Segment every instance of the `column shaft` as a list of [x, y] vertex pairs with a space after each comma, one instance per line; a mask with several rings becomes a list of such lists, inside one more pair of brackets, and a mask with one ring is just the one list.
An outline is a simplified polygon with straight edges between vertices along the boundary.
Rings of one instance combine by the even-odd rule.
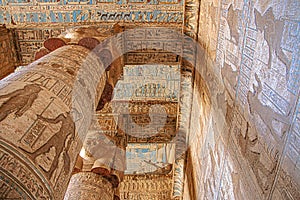
[[188, 142], [190, 130], [190, 118], [192, 107], [193, 90], [192, 73], [190, 72], [181, 72], [181, 81], [179, 109], [178, 121], [179, 131], [176, 136], [177, 137], [176, 146], [176, 156], [174, 166], [174, 175], [173, 193], [172, 197], [175, 199], [182, 199], [183, 195], [184, 181], [184, 168], [186, 153], [188, 146]]
[[[97, 59], [87, 55], [91, 52], [87, 49], [77, 45], [68, 45], [58, 49], [38, 60], [16, 73], [3, 79], [0, 83], [0, 174], [2, 187], [0, 189], [0, 198], [9, 198], [11, 197], [25, 199], [62, 199], [64, 195], [72, 170], [81, 147], [90, 122], [95, 96], [97, 84], [92, 82], [99, 81], [102, 72], [94, 72], [95, 69], [101, 69], [101, 64]], [[83, 79], [92, 74], [92, 77], [88, 80]]]
[[77, 173], [72, 176], [65, 196], [65, 200], [69, 200], [67, 199], [74, 200], [100, 200], [98, 199], [105, 200], [113, 200], [114, 195], [114, 191], [111, 183], [100, 175], [96, 174], [92, 172], [79, 172], [81, 173]]

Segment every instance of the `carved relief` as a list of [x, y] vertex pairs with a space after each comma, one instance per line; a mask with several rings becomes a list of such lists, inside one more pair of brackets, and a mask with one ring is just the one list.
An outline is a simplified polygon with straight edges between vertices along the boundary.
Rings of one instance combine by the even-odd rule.
[[[227, 123], [232, 124], [231, 133], [235, 141], [237, 147], [243, 158], [239, 157], [240, 163], [248, 163], [255, 177], [246, 181], [253, 188], [257, 187], [261, 189], [260, 198], [270, 198], [272, 192], [280, 169], [284, 164], [280, 161], [286, 155], [281, 155], [286, 144], [286, 139], [296, 134], [288, 132], [291, 122], [295, 115], [292, 111], [298, 98], [295, 80], [298, 80], [295, 75], [296, 72], [294, 63], [298, 58], [298, 49], [290, 42], [295, 40], [295, 36], [299, 35], [298, 31], [291, 34], [292, 29], [289, 21], [292, 19], [298, 21], [295, 16], [287, 14], [294, 11], [292, 2], [284, 2], [275, 5], [259, 1], [255, 3], [251, 2], [233, 1], [221, 1], [220, 16], [220, 23], [217, 40], [218, 39], [216, 60], [217, 64], [214, 70], [221, 70], [221, 78], [224, 82], [226, 88], [233, 100], [237, 102], [239, 111]], [[215, 40], [215, 36], [207, 36], [210, 40], [202, 40], [200, 43], [206, 47], [211, 40]], [[287, 161], [286, 166], [290, 167], [294, 174], [296, 169], [292, 167]], [[200, 5], [210, 4], [210, 1], [205, 1]], [[292, 147], [291, 151], [293, 156], [297, 155]], [[205, 10], [203, 15], [208, 15], [209, 10]], [[245, 191], [245, 194], [250, 194], [250, 189]], [[294, 76], [294, 80], [291, 80], [290, 76]], [[293, 194], [286, 189], [287, 193]], [[204, 37], [202, 33], [200, 40]], [[288, 152], [290, 147], [286, 147]]]
[[[6, 79], [1, 90], [0, 104], [1, 116], [1, 125], [0, 134], [6, 145], [12, 148], [17, 148], [18, 154], [22, 155], [22, 162], [28, 164], [26, 174], [38, 173], [42, 181], [36, 184], [50, 194], [44, 199], [60, 199], [64, 194], [70, 174], [75, 162], [75, 156], [78, 152], [80, 147], [80, 139], [78, 134], [79, 128], [84, 129], [83, 125], [88, 126], [85, 108], [92, 105], [81, 105], [87, 102], [80, 98], [75, 98], [74, 84], [77, 73], [89, 51], [83, 47], [77, 46], [65, 46], [44, 57], [39, 61], [32, 63], [29, 67], [22, 69], [14, 76], [10, 79]], [[26, 192], [34, 199], [42, 199], [35, 190]], [[18, 173], [13, 173], [9, 175], [21, 183], [24, 178], [19, 177]], [[9, 166], [2, 164], [3, 171], [10, 171]], [[94, 64], [91, 66], [99, 65], [98, 61], [92, 60], [86, 60]], [[32, 187], [23, 183], [19, 186], [23, 189]], [[80, 89], [80, 94], [85, 91]], [[70, 54], [75, 55], [74, 59]], [[78, 130], [75, 132], [75, 125]], [[84, 89], [88, 90], [87, 85]], [[14, 119], [13, 114], [17, 115]]]
[[120, 184], [120, 190], [119, 188], [120, 195], [120, 199], [123, 200], [129, 199], [132, 200], [139, 200], [137, 199], [144, 200], [152, 199], [157, 200], [167, 200], [171, 199], [172, 176], [168, 175], [128, 175], [124, 177], [124, 181]]
[[289, 68], [290, 64], [288, 59], [281, 47], [281, 40], [283, 36], [284, 26], [284, 22], [280, 20], [275, 19], [275, 16], [274, 16], [272, 7], [270, 7], [262, 16], [256, 9], [254, 10], [257, 28], [260, 31], [264, 33], [264, 38], [267, 42], [269, 46], [269, 57], [268, 62], [267, 64], [270, 69], [272, 62], [273, 58], [274, 60], [273, 53], [285, 64], [286, 68], [286, 75], [288, 76], [289, 72]]
[[14, 45], [14, 41], [12, 32], [5, 28], [5, 26], [0, 26], [0, 58], [1, 62], [0, 75], [0, 79], [4, 78], [6, 76], [14, 71], [17, 66], [18, 62], [16, 51]]
[[160, 63], [174, 65], [179, 63], [179, 58], [177, 55], [170, 53], [151, 52], [146, 53], [140, 52], [130, 52], [125, 55], [125, 64], [130, 65], [134, 65], [149, 64], [154, 63], [152, 64]]
[[275, 190], [272, 196], [272, 198], [285, 199], [292, 199], [290, 198], [296, 199], [300, 198], [300, 196], [299, 185], [294, 181], [294, 177], [292, 177], [285, 172], [283, 169], [279, 170], [279, 175]]
[[184, 23], [185, 27], [184, 30], [185, 34], [186, 34], [195, 39], [197, 34], [198, 29], [197, 31], [199, 20], [199, 16], [200, 2], [198, 1], [193, 0], [189, 0], [185, 2], [184, 9], [185, 10], [184, 14]]
[[[0, 5], [5, 8], [2, 12], [4, 17], [0, 18], [0, 23], [8, 24], [12, 26], [27, 23], [65, 23], [96, 22], [110, 22], [114, 21], [137, 22], [161, 22], [178, 23], [182, 22], [183, 13], [182, 8], [182, 1], [167, 2], [155, 1], [148, 1], [145, 7], [145, 3], [138, 1], [105, 1], [94, 1], [92, 2], [84, 0], [70, 0], [62, 2], [56, 1], [48, 1], [40, 0], [35, 3], [32, 2], [18, 1], [13, 0], [12, 2], [2, 1]], [[19, 10], [21, 6], [23, 9]], [[13, 7], [10, 7], [12, 3]]]
[[[14, 30], [14, 34], [16, 35], [18, 47], [18, 53], [21, 59], [20, 62], [22, 65], [26, 65], [34, 61], [35, 59], [34, 55], [43, 45], [44, 41], [50, 38], [56, 37], [62, 33], [65, 29], [64, 27], [53, 27], [53, 28], [49, 26], [50, 27], [46, 27], [40, 28], [36, 27], [35, 29], [21, 28], [19, 28]], [[46, 51], [47, 54], [49, 52], [47, 51]], [[44, 53], [43, 55], [45, 55], [45, 52]], [[39, 58], [39, 55], [38, 57], [35, 58]]]
[[119, 81], [118, 82], [114, 90], [113, 101], [126, 100], [145, 100], [149, 101], [154, 100], [169, 101], [178, 101], [178, 94], [180, 82], [179, 68], [178, 66], [156, 65], [134, 65], [130, 66], [128, 65], [124, 67], [124, 79]]
[[[54, 178], [54, 171], [58, 171], [57, 167], [63, 166], [64, 172], [69, 174], [70, 170], [70, 157], [68, 153], [69, 148], [75, 137], [75, 125], [70, 113], [64, 113], [59, 115], [53, 119], [46, 118], [40, 115], [37, 116], [37, 119], [45, 123], [56, 124], [60, 124], [60, 128], [58, 132], [54, 133], [54, 134], [50, 139], [46, 140], [46, 144], [45, 144], [39, 148], [32, 152], [30, 152], [30, 155], [35, 162], [45, 170], [51, 179], [53, 184], [57, 181]], [[57, 179], [57, 174], [56, 177]]]
[[9, 114], [15, 112], [15, 117], [20, 117], [29, 109], [30, 109], [34, 101], [38, 98], [38, 94], [42, 89], [40, 86], [32, 84], [33, 85], [27, 85], [22, 89], [17, 90], [8, 94], [0, 95], [0, 98], [8, 98], [6, 101], [1, 104], [0, 109], [0, 122], [4, 120]]
[[175, 143], [128, 143], [126, 149], [126, 167], [125, 174], [166, 174], [166, 175], [171, 173], [172, 167], [175, 157]]
[[231, 3], [228, 9], [227, 18], [226, 17], [229, 27], [230, 31], [231, 41], [238, 45], [239, 42], [239, 19], [240, 11], [238, 9], [234, 9], [232, 4]]
[[15, 186], [13, 187], [10, 186], [14, 184], [13, 180], [11, 180], [3, 174], [0, 172], [1, 179], [0, 180], [0, 198], [3, 199], [20, 199], [24, 198], [25, 199], [29, 199], [30, 197], [19, 187], [15, 184]]
[[95, 200], [101, 199], [106, 200], [113, 200], [113, 196], [114, 192], [112, 186], [110, 182], [99, 175], [92, 172], [79, 172], [81, 173], [74, 174], [71, 178], [67, 191], [64, 198], [66, 200], [71, 200], [75, 199], [82, 200], [86, 199]]
[[116, 101], [112, 101], [108, 103], [104, 106], [104, 107], [100, 112], [100, 114], [112, 113], [115, 114], [148, 114], [150, 110], [151, 106], [158, 104], [163, 106], [168, 116], [172, 116], [170, 117], [176, 116], [177, 112], [178, 103], [174, 102], [163, 102], [149, 101], [145, 102], [141, 101], [132, 101], [128, 102]]
[[[17, 155], [7, 149], [3, 146], [3, 142], [1, 141], [0, 157], [1, 171], [1, 180], [2, 184], [0, 188], [0, 193], [3, 198], [11, 198], [15, 198], [19, 197], [24, 198], [28, 197], [32, 198], [41, 199], [47, 199], [52, 198], [51, 191], [47, 184], [43, 183], [43, 179], [40, 175], [36, 174], [28, 163]], [[13, 177], [17, 178], [17, 180], [11, 178]], [[2, 182], [5, 181], [5, 184]]]

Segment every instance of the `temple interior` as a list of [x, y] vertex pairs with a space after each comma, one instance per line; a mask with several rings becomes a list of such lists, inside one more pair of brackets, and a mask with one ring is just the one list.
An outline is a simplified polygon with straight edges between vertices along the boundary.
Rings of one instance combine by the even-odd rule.
[[0, 0], [0, 199], [65, 200], [291, 200], [300, 200], [300, 0], [292, 0], [139, 0]]

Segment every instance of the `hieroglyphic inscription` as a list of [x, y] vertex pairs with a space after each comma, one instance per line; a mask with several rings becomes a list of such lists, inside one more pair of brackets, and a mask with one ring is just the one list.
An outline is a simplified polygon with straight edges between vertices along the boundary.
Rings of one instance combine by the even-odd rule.
[[[226, 1], [222, 1], [220, 13], [220, 23], [219, 27], [217, 48], [216, 55], [216, 62], [219, 68], [222, 69], [225, 67], [234, 73], [240, 68], [241, 56], [241, 50], [239, 47], [243, 35], [245, 31], [245, 20], [247, 20], [247, 15], [249, 8], [246, 4], [244, 5], [235, 5], [230, 3]], [[236, 80], [229, 80], [233, 78], [229, 76], [230, 72], [223, 75], [230, 81], [230, 85], [228, 88], [232, 95], [237, 91], [232, 90], [236, 87]], [[227, 31], [227, 27], [229, 27], [229, 32]], [[242, 85], [242, 83], [239, 84]]]
[[[90, 92], [87, 84], [79, 88], [75, 88], [74, 83], [77, 81], [76, 76], [83, 62], [88, 62], [88, 66], [99, 67], [99, 62], [92, 58], [87, 60], [86, 56], [90, 51], [80, 46], [74, 46], [70, 45], [59, 49], [51, 54], [46, 56], [39, 61], [33, 63], [29, 66], [22, 69], [9, 78], [4, 79], [2, 89], [1, 87], [0, 109], [2, 109], [0, 122], [1, 126], [0, 133], [2, 138], [6, 140], [11, 148], [17, 148], [20, 154], [24, 154], [23, 159], [27, 158], [31, 165], [27, 167], [39, 174], [43, 180], [40, 185], [51, 188], [49, 193], [56, 199], [61, 199], [65, 191], [67, 185], [66, 181], [70, 176], [75, 159], [80, 147], [79, 132], [79, 128], [84, 129], [83, 134], [87, 131], [88, 121], [84, 118], [90, 114], [85, 113], [90, 105], [85, 105], [88, 101], [84, 97], [92, 99], [94, 94], [89, 97], [83, 95], [76, 98], [75, 94], [83, 93]], [[5, 169], [11, 167], [4, 164], [0, 166]], [[36, 191], [28, 191], [28, 194], [35, 195]], [[18, 178], [15, 173], [10, 176]], [[75, 133], [75, 122], [77, 131]], [[96, 86], [91, 83], [91, 87]], [[70, 56], [71, 53], [74, 57]], [[38, 197], [36, 199], [42, 199]]]
[[175, 137], [176, 133], [176, 117], [168, 117], [156, 115], [155, 114], [154, 119], [150, 118], [148, 114], [142, 115], [129, 115], [124, 115], [120, 118], [122, 121], [124, 131], [127, 135], [127, 142], [147, 142], [151, 143], [156, 142], [166, 142], [170, 141]]
[[147, 3], [136, 1], [103, 1], [75, 0], [62, 1], [54, 0], [50, 1], [46, 0], [24, 1], [7, 0], [3, 1], [0, 1], [0, 6], [3, 8], [0, 12], [0, 23], [12, 25], [26, 23], [51, 23], [88, 22], [92, 21], [93, 22], [122, 21], [151, 22], [167, 22], [182, 23], [182, 13], [183, 15], [182, 5], [183, 1], [165, 1], [161, 2], [156, 0], [147, 1]]
[[288, 90], [292, 93], [296, 95], [299, 90], [300, 86], [299, 76], [300, 74], [300, 65], [299, 67], [300, 59], [299, 47], [300, 43], [300, 32], [299, 23], [298, 23], [291, 21], [285, 21], [284, 24], [284, 28], [281, 46], [285, 51], [292, 52], [292, 59], [290, 65], [290, 69], [288, 76]]
[[[297, 17], [289, 14], [289, 9], [294, 10], [289, 7], [292, 3], [271, 5], [267, 5], [259, 1], [254, 4], [250, 1], [236, 2], [223, 0], [221, 3], [221, 11], [216, 60], [217, 66], [221, 69], [226, 88], [230, 91], [232, 97], [235, 98], [249, 120], [248, 125], [237, 129], [233, 126], [233, 134], [240, 135], [236, 142], [242, 150], [242, 154], [250, 164], [256, 179], [264, 197], [268, 197], [270, 194], [278, 165], [288, 132], [293, 111], [299, 91], [298, 82], [298, 52], [297, 47], [299, 34]], [[291, 150], [291, 156], [295, 157], [295, 151]]]
[[18, 53], [20, 57], [22, 65], [26, 65], [34, 61], [34, 56], [38, 49], [42, 47], [43, 46], [43, 42], [49, 38], [51, 38], [56, 37], [62, 33], [65, 29], [64, 27], [58, 27], [48, 28], [45, 27], [41, 28], [34, 28], [36, 29], [24, 28], [14, 29], [15, 34], [16, 36], [18, 49]]
[[28, 199], [31, 197], [27, 196], [26, 192], [23, 191], [10, 177], [6, 176], [5, 175], [1, 170], [0, 173], [0, 198], [3, 199]]
[[132, 52], [125, 54], [125, 64], [130, 65], [152, 64], [156, 64], [161, 63], [173, 65], [179, 63], [179, 56], [171, 53], [147, 52], [149, 53], [138, 52], [130, 53]]
[[[113, 138], [118, 136], [119, 134], [117, 130], [117, 123], [119, 123], [119, 127], [122, 132], [126, 134], [126, 141], [130, 143], [147, 143], [145, 142], [153, 143], [158, 142], [156, 143], [168, 142], [175, 137], [176, 133], [176, 121], [177, 107], [177, 103], [172, 103], [160, 104], [165, 111], [168, 118], [163, 118], [165, 113], [160, 110], [162, 115], [160, 124], [156, 119], [156, 123], [149, 126], [151, 118], [150, 118], [149, 114], [151, 107], [157, 105], [157, 102], [130, 102], [130, 103], [114, 101], [114, 102], [108, 104], [100, 111], [98, 111], [97, 117], [100, 127], [101, 132]], [[145, 138], [145, 134], [141, 133], [141, 137], [138, 137], [139, 133], [141, 126], [144, 132], [151, 132], [151, 136]], [[158, 113], [153, 116], [159, 118], [160, 118]], [[134, 127], [138, 128], [140, 129], [135, 129]]]
[[119, 101], [113, 101], [109, 103], [99, 112], [102, 114], [110, 113], [117, 114], [148, 114], [150, 110], [151, 106], [152, 106], [158, 103], [163, 106], [168, 116], [176, 116], [177, 114], [177, 110], [178, 104], [175, 102], [160, 102], [150, 101], [146, 102], [136, 101], [125, 102]]
[[[297, 30], [291, 26], [291, 21], [278, 20], [275, 14], [276, 7], [270, 7], [263, 13], [258, 12], [259, 6], [256, 8], [247, 8], [254, 10], [255, 15], [247, 19], [241, 20], [248, 23], [245, 32], [246, 37], [244, 41], [241, 62], [239, 86], [237, 92], [240, 103], [246, 104], [247, 90], [253, 91], [253, 83], [255, 74], [257, 74], [263, 83], [263, 91], [265, 98], [260, 100], [265, 104], [268, 105], [278, 112], [285, 114], [289, 113], [290, 103], [294, 101], [292, 94], [296, 94], [298, 90], [294, 87], [297, 85], [298, 76], [297, 63], [298, 58], [297, 51], [297, 43], [295, 39], [300, 36]], [[274, 77], [274, 79], [271, 78], [267, 80], [267, 77]], [[266, 73], [260, 73], [265, 69]], [[275, 86], [277, 81], [277, 84], [282, 86]], [[295, 41], [294, 45], [291, 41]], [[261, 52], [263, 49], [267, 51]], [[279, 30], [275, 32], [274, 30]]]
[[157, 200], [167, 200], [171, 198], [171, 196], [172, 176], [168, 175], [127, 175], [124, 177], [124, 181], [121, 182], [119, 192], [120, 190], [120, 199], [123, 200], [127, 199], [138, 200], [146, 200], [150, 199]]
[[167, 174], [171, 172], [172, 167], [171, 167], [174, 161], [175, 147], [175, 143], [161, 143], [157, 144], [153, 143], [128, 143], [126, 149], [126, 167], [125, 174]]
[[[125, 32], [125, 52], [131, 52], [126, 56], [128, 60], [124, 62], [134, 63], [143, 62], [140, 64], [146, 64], [145, 61], [149, 63], [161, 63], [161, 61], [174, 62], [178, 62], [177, 55], [181, 55], [182, 49], [182, 44], [181, 37], [180, 33], [178, 29], [158, 28], [150, 28], [145, 29], [136, 29], [133, 31], [129, 31]], [[130, 56], [132, 55], [137, 55], [137, 57]], [[159, 57], [152, 57], [157, 56]]]
[[[300, 103], [298, 99], [298, 103], [294, 117], [292, 127], [288, 136], [288, 140], [286, 146], [286, 151], [284, 156], [283, 161], [278, 173], [279, 175], [277, 181], [276, 179], [275, 191], [279, 191], [280, 195], [284, 198], [292, 198], [296, 199], [300, 198], [300, 193], [299, 189], [300, 181], [300, 173], [299, 175], [300, 167], [299, 157], [300, 153]], [[273, 197], [279, 194], [274, 192]]]
[[126, 175], [120, 186], [120, 199], [123, 200], [127, 199], [138, 200], [146, 200], [150, 199], [157, 200], [166, 200], [171, 198], [171, 196], [172, 176], [168, 175], [133, 175]]
[[[51, 198], [49, 189], [44, 186], [40, 177], [32, 171], [32, 169], [28, 166], [30, 163], [26, 163], [25, 160], [21, 160], [18, 156], [9, 151], [5, 149], [2, 142], [1, 143], [0, 159], [1, 169], [2, 173], [1, 180], [7, 180], [5, 181], [11, 180], [12, 174], [17, 180], [16, 184], [14, 179], [9, 186], [11, 189], [15, 184], [15, 190], [19, 192], [19, 197], [25, 198], [29, 194], [34, 195], [30, 197], [32, 198], [43, 199], [47, 199]], [[5, 195], [3, 190], [6, 188], [1, 187], [1, 195]]]
[[99, 199], [108, 200], [114, 199], [113, 198], [113, 196], [114, 192], [111, 183], [100, 175], [92, 172], [82, 172], [74, 174], [71, 178], [70, 183], [64, 199], [70, 200], [75, 199], [83, 199], [81, 198], [95, 200]]
[[69, 85], [64, 83], [61, 79], [57, 79], [59, 78], [52, 75], [54, 74], [43, 73], [37, 71], [33, 72], [28, 72], [23, 76], [15, 80], [29, 82], [40, 86], [52, 92], [56, 96], [60, 98], [66, 105], [71, 106], [71, 97], [72, 99], [71, 89]]
[[4, 77], [13, 72], [15, 68], [17, 65], [17, 56], [14, 45], [14, 41], [12, 35], [13, 34], [4, 27], [0, 26], [0, 58], [1, 62], [0, 67], [0, 79], [4, 78]]
[[120, 80], [117, 84], [114, 90], [114, 95], [113, 100], [136, 100], [160, 100], [171, 101], [178, 102], [178, 96], [180, 80], [179, 75], [179, 66], [155, 65], [128, 65], [124, 67], [124, 80]]

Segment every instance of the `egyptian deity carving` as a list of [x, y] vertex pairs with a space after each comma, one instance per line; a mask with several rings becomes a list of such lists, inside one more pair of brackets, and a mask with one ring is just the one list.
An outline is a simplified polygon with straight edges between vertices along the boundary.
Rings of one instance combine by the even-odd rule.
[[53, 180], [53, 174], [56, 178], [58, 176], [56, 168], [61, 168], [62, 165], [64, 170], [67, 174], [70, 170], [70, 156], [68, 153], [71, 144], [75, 137], [75, 125], [71, 116], [69, 112], [63, 113], [59, 115], [53, 119], [44, 117], [40, 115], [36, 115], [38, 119], [46, 123], [53, 124], [57, 124], [61, 123], [60, 128], [45, 144], [29, 155], [47, 172], [49, 177]]
[[236, 44], [238, 44], [239, 40], [239, 33], [238, 29], [239, 29], [238, 23], [239, 17], [239, 11], [233, 9], [233, 6], [232, 3], [228, 9], [227, 20], [228, 25], [229, 25], [231, 40]]
[[0, 99], [5, 98], [10, 98], [4, 102], [0, 107], [0, 122], [4, 120], [8, 115], [14, 112], [15, 112], [15, 117], [20, 117], [29, 109], [30, 109], [35, 100], [38, 98], [38, 93], [43, 89], [39, 86], [34, 84], [30, 85], [26, 85], [23, 89], [14, 90], [16, 91], [7, 94], [1, 95], [0, 94]]
[[[274, 135], [276, 135], [276, 131], [272, 125], [272, 121], [276, 120], [277, 121], [286, 125], [290, 123], [289, 122], [288, 117], [281, 114], [275, 112], [274, 110], [267, 106], [264, 106], [260, 101], [258, 97], [261, 92], [263, 87], [261, 82], [257, 75], [255, 73], [255, 78], [258, 83], [258, 86], [256, 87], [255, 88], [256, 91], [254, 93], [248, 92], [248, 96], [249, 108], [250, 113], [252, 114], [256, 111], [269, 129]], [[285, 134], [286, 130], [287, 132], [287, 128], [286, 126], [284, 130], [282, 130], [282, 134]]]
[[262, 16], [255, 8], [255, 11], [254, 9], [256, 25], [258, 30], [264, 33], [264, 38], [267, 42], [269, 46], [269, 54], [268, 67], [271, 68], [271, 65], [273, 57], [273, 52], [275, 52], [276, 56], [284, 63], [286, 67], [287, 75], [289, 74], [289, 69], [290, 65], [287, 57], [284, 53], [281, 47], [281, 40], [283, 36], [284, 24], [284, 22], [275, 18], [272, 7], [271, 6]]

